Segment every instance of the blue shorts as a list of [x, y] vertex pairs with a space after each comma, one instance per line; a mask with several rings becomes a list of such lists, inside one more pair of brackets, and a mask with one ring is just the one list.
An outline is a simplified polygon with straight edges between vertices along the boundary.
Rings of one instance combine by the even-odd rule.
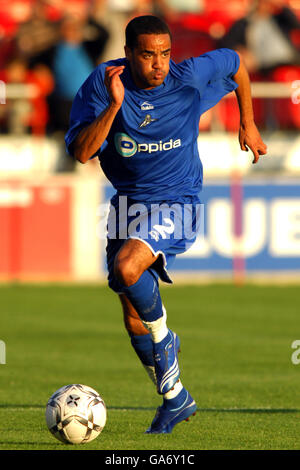
[[156, 278], [168, 283], [173, 283], [167, 271], [175, 260], [176, 255], [184, 252], [192, 245], [203, 226], [203, 212], [202, 205], [198, 196], [191, 196], [181, 197], [178, 202], [165, 201], [161, 202], [146, 202], [136, 201], [124, 196], [115, 195], [111, 200], [107, 224], [107, 244], [106, 249], [109, 287], [118, 293], [122, 293], [122, 287], [114, 275], [114, 263], [115, 257], [125, 241], [129, 239], [137, 239], [146, 244], [155, 256], [160, 255], [149, 270]]

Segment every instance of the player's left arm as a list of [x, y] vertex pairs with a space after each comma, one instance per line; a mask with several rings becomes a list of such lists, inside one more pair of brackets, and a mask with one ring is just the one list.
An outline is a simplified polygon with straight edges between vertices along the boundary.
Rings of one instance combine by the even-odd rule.
[[249, 147], [254, 156], [253, 163], [257, 163], [260, 155], [265, 155], [267, 152], [267, 147], [263, 141], [255, 123], [254, 118], [251, 93], [251, 88], [249, 76], [241, 55], [236, 51], [239, 55], [240, 59], [240, 65], [237, 71], [233, 77], [234, 81], [239, 85], [235, 91], [239, 105], [240, 115], [240, 119], [239, 138], [240, 146], [243, 151], [248, 151]]

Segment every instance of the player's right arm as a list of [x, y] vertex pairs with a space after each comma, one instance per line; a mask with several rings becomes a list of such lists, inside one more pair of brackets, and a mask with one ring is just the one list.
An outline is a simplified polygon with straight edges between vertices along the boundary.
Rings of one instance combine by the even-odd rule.
[[72, 145], [74, 157], [81, 163], [86, 163], [97, 151], [101, 147], [109, 132], [116, 116], [123, 103], [124, 97], [124, 87], [120, 77], [124, 69], [124, 66], [111, 66], [106, 68], [105, 73], [105, 78], [104, 82], [110, 98], [110, 102], [106, 109], [92, 122], [81, 130], [75, 139]]

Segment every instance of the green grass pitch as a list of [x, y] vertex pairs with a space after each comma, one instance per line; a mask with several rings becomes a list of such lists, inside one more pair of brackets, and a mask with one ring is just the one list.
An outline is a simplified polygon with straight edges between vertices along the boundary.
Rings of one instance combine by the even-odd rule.
[[[176, 426], [171, 435], [145, 435], [144, 431], [149, 425], [161, 400], [133, 351], [124, 328], [119, 300], [107, 287], [95, 285], [1, 285], [0, 290], [1, 307], [0, 324], [0, 339], [6, 343], [6, 364], [0, 364], [0, 449], [56, 450], [95, 449], [123, 450], [274, 449], [300, 449], [300, 397], [299, 390], [300, 366], [292, 363], [292, 341], [300, 339], [299, 316], [299, 286], [263, 286], [247, 285], [239, 287], [226, 284], [216, 285], [162, 287], [162, 296], [168, 312], [168, 324], [181, 338], [180, 364], [182, 381], [197, 402], [198, 410], [195, 417]], [[107, 424], [100, 436], [90, 443], [76, 446], [62, 444], [51, 435], [46, 427], [44, 415], [46, 403], [51, 394], [60, 387], [70, 383], [83, 383], [96, 389], [105, 400], [108, 410]]]

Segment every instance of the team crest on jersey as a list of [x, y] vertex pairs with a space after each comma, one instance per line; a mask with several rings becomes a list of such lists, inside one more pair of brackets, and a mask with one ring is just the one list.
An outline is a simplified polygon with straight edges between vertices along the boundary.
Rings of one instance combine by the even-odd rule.
[[157, 121], [157, 119], [155, 118], [151, 118], [151, 115], [149, 114], [147, 114], [144, 119], [139, 126], [140, 128], [145, 127], [151, 123], [155, 121]]
[[144, 110], [148, 111], [146, 110], [150, 110], [154, 109], [154, 106], [150, 103], [146, 101], [142, 103], [141, 106], [141, 110], [145, 111]]

